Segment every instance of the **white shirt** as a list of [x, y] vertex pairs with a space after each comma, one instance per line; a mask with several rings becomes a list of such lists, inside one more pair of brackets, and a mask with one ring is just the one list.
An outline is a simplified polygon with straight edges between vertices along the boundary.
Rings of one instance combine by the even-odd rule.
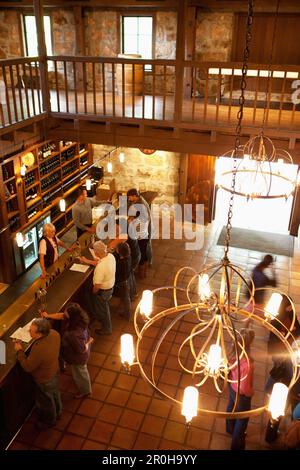
[[[46, 254], [47, 247], [45, 239], [43, 239], [40, 241], [39, 248], [39, 254], [43, 255], [47, 255]], [[58, 259], [59, 258], [57, 245], [54, 242], [52, 238], [49, 238], [47, 237], [54, 249], [54, 261], [55, 263]]]
[[101, 285], [101, 289], [105, 290], [110, 289], [114, 286], [115, 282], [116, 262], [115, 258], [110, 252], [108, 255], [100, 260], [99, 261], [94, 270], [93, 281], [94, 286], [97, 284]]

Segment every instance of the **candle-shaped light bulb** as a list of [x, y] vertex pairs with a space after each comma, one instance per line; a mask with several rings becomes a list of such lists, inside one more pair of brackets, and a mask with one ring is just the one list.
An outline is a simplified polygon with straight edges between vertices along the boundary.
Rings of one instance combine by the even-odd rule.
[[146, 317], [149, 318], [152, 312], [153, 306], [153, 292], [149, 290], [144, 290], [143, 292], [141, 301], [140, 306], [140, 313]]
[[279, 308], [282, 300], [282, 295], [278, 293], [272, 293], [272, 294], [265, 308], [265, 317], [269, 319], [273, 319], [277, 316], [279, 312]]
[[107, 164], [107, 171], [108, 173], [112, 173], [112, 168], [113, 170], [112, 163], [109, 161]]
[[191, 422], [192, 418], [197, 416], [198, 405], [199, 393], [196, 387], [190, 386], [189, 386], [184, 389], [184, 395], [182, 403], [182, 407], [181, 414], [186, 417], [186, 422], [189, 423]]
[[90, 178], [89, 178], [87, 179], [86, 180], [86, 190], [89, 191], [91, 190], [92, 182]]
[[124, 163], [125, 159], [125, 157], [124, 152], [120, 152], [119, 157], [119, 159], [120, 163]]
[[284, 160], [281, 158], [279, 158], [277, 162], [278, 164], [278, 174], [282, 174], [284, 171]]
[[125, 364], [130, 366], [133, 364], [134, 360], [134, 351], [133, 340], [133, 336], [129, 334], [123, 334], [121, 337], [121, 354], [120, 352], [121, 360], [122, 364]]
[[16, 235], [16, 240], [18, 248], [19, 247], [23, 247], [24, 243], [24, 238], [22, 233], [20, 232], [19, 231]]
[[210, 347], [207, 359], [207, 368], [209, 373], [212, 374], [216, 374], [218, 371], [220, 367], [222, 359], [221, 347], [217, 344], [212, 344]]
[[270, 412], [273, 419], [278, 419], [279, 417], [284, 415], [287, 400], [288, 392], [288, 388], [285, 384], [281, 383], [275, 383], [273, 387], [269, 403], [268, 410]]
[[211, 293], [210, 289], [209, 280], [209, 275], [206, 273], [199, 275], [198, 284], [198, 291], [201, 301], [203, 301], [207, 298], [209, 298]]
[[59, 204], [60, 210], [61, 212], [65, 212], [66, 208], [66, 203], [65, 199], [60, 199]]
[[20, 169], [20, 174], [23, 178], [26, 174], [26, 172], [27, 168], [25, 164], [23, 164]]

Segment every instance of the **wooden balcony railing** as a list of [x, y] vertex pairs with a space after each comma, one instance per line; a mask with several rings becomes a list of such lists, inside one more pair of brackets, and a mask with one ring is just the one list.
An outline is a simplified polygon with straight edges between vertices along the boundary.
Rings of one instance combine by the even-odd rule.
[[37, 57], [21, 58], [9, 60], [0, 60], [0, 127], [4, 127], [24, 120], [33, 117], [42, 113], [41, 87], [40, 82], [38, 59]]
[[[115, 58], [78, 57], [54, 56], [47, 58], [46, 82], [49, 90], [49, 103], [43, 103], [41, 89], [40, 70], [37, 57], [0, 61], [0, 125], [4, 127], [42, 113], [49, 108], [52, 115], [69, 116], [79, 115], [83, 118], [105, 118], [129, 121], [155, 121], [180, 127], [215, 129], [234, 129], [239, 102], [240, 88], [241, 64], [220, 62], [216, 63], [185, 61], [181, 65], [184, 69], [183, 87], [176, 86], [176, 80], [179, 75], [178, 65], [175, 60], [150, 60]], [[300, 73], [300, 66], [281, 66], [273, 65], [269, 71], [266, 65], [250, 64], [248, 69], [245, 108], [243, 126], [251, 128], [260, 128], [265, 117], [265, 128], [289, 131], [300, 131], [300, 116], [296, 88]]]
[[149, 61], [136, 59], [81, 57], [50, 57], [48, 61], [48, 79], [50, 88], [52, 112], [93, 115], [140, 119], [165, 120], [172, 120], [174, 112], [175, 74], [175, 62], [171, 60], [153, 60]]
[[[261, 126], [265, 114], [265, 126], [271, 128], [299, 129], [300, 123], [299, 106], [295, 100], [295, 87], [300, 87], [296, 82], [300, 75], [300, 66], [281, 66], [273, 65], [269, 70], [267, 65], [257, 64], [249, 64], [246, 79], [244, 125], [257, 127]], [[230, 125], [234, 125], [236, 121], [240, 94], [240, 81], [242, 72], [240, 63], [211, 63], [185, 62], [185, 75], [189, 77], [191, 88], [190, 100], [183, 100], [182, 120], [200, 122], [204, 124]]]

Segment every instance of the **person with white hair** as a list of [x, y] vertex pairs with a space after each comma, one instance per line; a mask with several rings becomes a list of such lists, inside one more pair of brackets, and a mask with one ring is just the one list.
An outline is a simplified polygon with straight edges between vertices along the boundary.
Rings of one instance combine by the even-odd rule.
[[24, 371], [31, 375], [35, 383], [36, 394], [35, 395], [35, 405], [37, 410], [38, 420], [36, 425], [40, 430], [54, 426], [62, 411], [62, 404], [59, 389], [59, 362], [58, 362], [61, 340], [59, 333], [51, 328], [49, 321], [45, 318], [35, 318], [30, 325], [29, 333], [33, 341], [29, 354], [25, 354], [20, 340], [15, 342], [14, 347], [17, 355], [17, 359]]
[[44, 279], [47, 277], [47, 268], [48, 268], [57, 261], [59, 257], [58, 248], [60, 246], [64, 248], [68, 251], [72, 251], [72, 249], [67, 247], [65, 243], [55, 236], [56, 230], [55, 226], [51, 223], [47, 223], [43, 225], [43, 236], [40, 242], [39, 247], [39, 259], [42, 272], [41, 278]]
[[92, 261], [84, 257], [80, 257], [80, 261], [95, 266], [93, 278], [93, 288], [92, 293], [88, 293], [86, 301], [87, 300], [88, 307], [90, 314], [102, 323], [102, 329], [96, 329], [94, 333], [101, 335], [108, 335], [112, 334], [112, 325], [109, 304], [109, 300], [111, 299], [115, 282], [116, 264], [115, 257], [107, 251], [107, 246], [102, 241], [98, 241], [93, 244], [93, 248], [96, 260]]

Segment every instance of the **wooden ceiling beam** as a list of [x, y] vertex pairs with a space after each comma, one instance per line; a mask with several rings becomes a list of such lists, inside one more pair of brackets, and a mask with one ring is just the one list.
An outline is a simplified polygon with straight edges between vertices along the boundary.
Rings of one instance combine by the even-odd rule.
[[[235, 12], [247, 12], [248, 6], [248, 1], [246, 0], [189, 0], [189, 5], [191, 6], [198, 7], [204, 10], [214, 11]], [[268, 13], [276, 11], [277, 0], [256, 0], [254, 6], [254, 12], [264, 12]], [[280, 13], [295, 13], [300, 12], [300, 4], [299, 0], [285, 0], [280, 2]]]
[[[177, 9], [178, 4], [178, 0], [143, 1], [135, 0], [70, 0], [66, 2], [65, 0], [43, 0], [43, 8], [51, 8], [56, 7], [66, 8], [78, 6], [79, 7], [94, 7], [114, 9], [117, 8], [135, 8], [139, 9], [143, 8], [152, 9]], [[0, 8], [32, 8], [33, 4], [32, 0], [20, 0], [15, 2], [7, 1], [0, 1]]]

